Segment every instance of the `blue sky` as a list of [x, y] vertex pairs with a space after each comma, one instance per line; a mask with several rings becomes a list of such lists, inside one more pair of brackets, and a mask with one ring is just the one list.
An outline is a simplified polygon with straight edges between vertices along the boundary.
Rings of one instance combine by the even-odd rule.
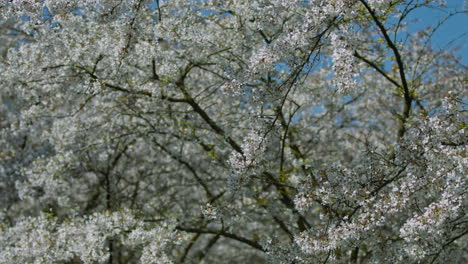
[[432, 40], [433, 47], [438, 50], [441, 49], [452, 49], [456, 47], [460, 48], [456, 54], [461, 57], [461, 61], [464, 65], [468, 65], [468, 1], [464, 0], [446, 0], [447, 8], [442, 9], [424, 8], [415, 10], [410, 16], [408, 21], [413, 20], [418, 20], [415, 24], [408, 26], [408, 31], [413, 32], [420, 29], [436, 25], [448, 15], [447, 9], [452, 12], [456, 11], [461, 12], [465, 9], [465, 12], [457, 14], [448, 19], [439, 29], [435, 34]]

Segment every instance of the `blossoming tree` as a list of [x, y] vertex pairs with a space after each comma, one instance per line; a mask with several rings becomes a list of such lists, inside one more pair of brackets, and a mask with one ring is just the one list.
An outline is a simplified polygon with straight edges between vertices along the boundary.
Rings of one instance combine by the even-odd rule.
[[[405, 30], [409, 14], [420, 8], [444, 8], [439, 1], [407, 0], [305, 0], [204, 1], [93, 0], [1, 0], [0, 5], [0, 94], [2, 101], [0, 108], [0, 263], [410, 263], [467, 263], [466, 170], [466, 68], [451, 51], [431, 49], [430, 40], [439, 25], [412, 34]], [[447, 19], [459, 11], [447, 8]]]

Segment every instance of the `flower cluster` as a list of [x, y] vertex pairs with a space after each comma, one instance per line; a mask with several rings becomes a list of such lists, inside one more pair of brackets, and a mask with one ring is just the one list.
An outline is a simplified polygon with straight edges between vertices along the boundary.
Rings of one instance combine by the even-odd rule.
[[139, 263], [172, 263], [164, 252], [167, 245], [178, 242], [171, 226], [150, 226], [139, 220], [128, 210], [120, 210], [122, 211], [97, 213], [86, 217], [59, 222], [57, 218], [49, 214], [42, 214], [37, 217], [24, 219], [11, 228], [3, 229], [1, 233], [0, 247], [2, 252], [0, 263], [51, 263], [67, 261], [77, 258], [84, 263], [105, 263], [110, 257], [109, 244], [118, 241], [130, 247], [139, 247], [143, 248]]
[[339, 92], [344, 92], [351, 88], [352, 89], [356, 84], [357, 73], [356, 66], [356, 61], [354, 57], [354, 50], [349, 38], [349, 33], [350, 28], [340, 29], [340, 32], [333, 32], [331, 36], [332, 53], [333, 65], [334, 79], [334, 83], [337, 88]]
[[261, 135], [259, 131], [252, 131], [245, 137], [241, 146], [242, 150], [242, 154], [236, 151], [232, 152], [229, 158], [229, 163], [235, 174], [242, 174], [247, 172], [247, 171], [255, 169], [259, 163], [258, 159], [260, 158], [262, 154], [265, 150], [265, 138]]

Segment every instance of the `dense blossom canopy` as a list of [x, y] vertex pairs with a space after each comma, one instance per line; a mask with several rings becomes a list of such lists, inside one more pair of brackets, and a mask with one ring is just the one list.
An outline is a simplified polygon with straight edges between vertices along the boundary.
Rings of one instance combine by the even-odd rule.
[[439, 24], [417, 32], [407, 32], [409, 14], [420, 8], [443, 9], [446, 18], [460, 14], [440, 1], [420, 0], [238, 0], [159, 0], [0, 0], [0, 259], [0, 263], [388, 263], [468, 263], [467, 192], [466, 82], [468, 70], [450, 50], [434, 50], [429, 43]]

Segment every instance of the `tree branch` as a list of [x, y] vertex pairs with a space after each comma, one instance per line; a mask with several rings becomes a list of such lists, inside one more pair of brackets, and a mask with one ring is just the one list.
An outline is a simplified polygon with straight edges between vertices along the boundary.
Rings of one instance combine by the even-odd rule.
[[353, 55], [363, 61], [377, 71], [383, 76], [397, 87], [401, 87], [401, 85], [392, 78], [385, 73], [380, 67], [373, 62], [360, 55], [356, 50]]
[[186, 88], [184, 82], [185, 78], [189, 71], [196, 65], [190, 64], [185, 70], [181, 77], [176, 82], [177, 87], [179, 88], [184, 96], [185, 100], [184, 102], [188, 103], [192, 108], [210, 127], [215, 133], [223, 137], [225, 140], [234, 150], [243, 155], [242, 149], [230, 136], [226, 135], [225, 131], [220, 127], [216, 123], [200, 106], [193, 98], [189, 93]]
[[377, 17], [375, 12], [369, 5], [365, 0], [359, 0], [364, 6], [367, 10], [376, 24], [383, 36], [387, 44], [393, 52], [398, 66], [400, 77], [402, 84], [403, 91], [405, 104], [404, 105], [403, 113], [400, 120], [400, 126], [398, 130], [398, 138], [403, 138], [405, 131], [405, 124], [410, 114], [412, 101], [412, 97], [408, 85], [405, 74], [404, 65], [401, 55], [398, 49], [395, 44], [388, 35], [387, 30], [380, 20]]
[[261, 245], [256, 242], [237, 235], [220, 230], [206, 229], [202, 229], [186, 227], [183, 227], [179, 225], [175, 228], [178, 230], [183, 231], [191, 233], [208, 234], [214, 234], [218, 235], [238, 241], [258, 250], [265, 252]]

